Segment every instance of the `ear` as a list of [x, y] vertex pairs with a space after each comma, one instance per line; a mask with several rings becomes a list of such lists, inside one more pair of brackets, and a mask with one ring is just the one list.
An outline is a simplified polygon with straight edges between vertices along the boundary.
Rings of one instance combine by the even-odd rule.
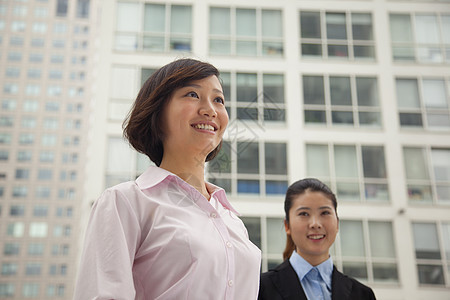
[[285, 218], [284, 222], [286, 234], [290, 235], [291, 234], [289, 224], [287, 220]]

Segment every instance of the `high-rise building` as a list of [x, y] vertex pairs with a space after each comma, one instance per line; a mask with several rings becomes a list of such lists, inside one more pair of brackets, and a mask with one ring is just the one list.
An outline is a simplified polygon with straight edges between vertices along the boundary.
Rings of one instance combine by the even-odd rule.
[[[100, 1], [23, 0], [0, 2], [0, 29], [2, 101], [0, 120], [0, 229], [1, 251], [0, 297], [50, 299], [54, 297], [71, 299], [77, 257], [82, 241], [79, 235], [86, 224], [91, 204], [107, 186], [136, 178], [150, 163], [147, 158], [130, 149], [122, 137], [121, 125], [142, 84], [154, 70], [179, 57], [191, 57], [210, 62], [220, 69], [230, 121], [221, 155], [208, 164], [208, 180], [225, 188], [232, 204], [241, 213], [252, 240], [262, 251], [262, 272], [281, 262], [285, 242], [283, 202], [286, 186], [301, 178], [316, 177], [327, 183], [337, 194], [340, 231], [332, 251], [333, 261], [340, 270], [372, 287], [379, 299], [449, 299], [450, 292], [450, 1], [340, 0], [250, 0], [246, 1], [190, 0], [163, 1], [131, 0]], [[58, 71], [63, 72], [62, 78], [54, 79]]]
[[88, 0], [69, 1], [65, 0], [2, 0], [0, 4], [0, 81], [1, 85], [0, 138], [0, 298], [15, 299], [71, 299], [78, 255], [81, 204], [84, 196], [86, 152], [92, 95], [94, 49], [98, 15], [95, 5]]

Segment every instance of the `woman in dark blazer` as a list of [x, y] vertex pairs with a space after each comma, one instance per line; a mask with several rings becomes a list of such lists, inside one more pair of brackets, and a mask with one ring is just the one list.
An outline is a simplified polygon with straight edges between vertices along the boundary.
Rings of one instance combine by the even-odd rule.
[[332, 191], [324, 184], [316, 179], [308, 178], [293, 183], [287, 190], [284, 206], [285, 212], [285, 228], [287, 236], [286, 248], [283, 254], [284, 262], [261, 276], [259, 296], [259, 300], [297, 300], [301, 299], [308, 300], [328, 299], [335, 300], [355, 300], [376, 299], [372, 289], [354, 279], [343, 274], [336, 269], [329, 254], [329, 249], [333, 244], [339, 229], [339, 220], [337, 216], [337, 200]]

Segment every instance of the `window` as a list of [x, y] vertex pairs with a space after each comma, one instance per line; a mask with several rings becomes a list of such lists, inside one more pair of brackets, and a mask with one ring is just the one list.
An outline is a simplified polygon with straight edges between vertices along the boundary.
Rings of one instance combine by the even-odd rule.
[[13, 99], [2, 99], [1, 109], [4, 111], [15, 111], [16, 107], [17, 107], [17, 101]]
[[64, 295], [65, 290], [65, 286], [62, 284], [54, 285], [56, 284], [49, 284], [47, 288], [47, 296], [54, 296], [63, 297]]
[[450, 276], [450, 223], [430, 222], [412, 222], [412, 228], [414, 236], [414, 243], [418, 276], [419, 283], [423, 285], [445, 286], [450, 287], [449, 274]]
[[33, 297], [37, 297], [39, 294], [39, 289], [40, 287], [38, 283], [24, 283], [23, 285], [22, 294], [24, 297], [28, 297], [32, 298]]
[[263, 272], [276, 266], [283, 261], [282, 254], [283, 253], [286, 241], [286, 234], [284, 228], [284, 218], [270, 217], [241, 217], [248, 231], [249, 238], [256, 246], [262, 250], [262, 263], [261, 267]]
[[15, 179], [29, 179], [29, 173], [30, 173], [28, 169], [16, 169], [15, 175]]
[[337, 198], [342, 201], [373, 202], [386, 202], [390, 200], [389, 195], [384, 150], [383, 146], [349, 145], [306, 144], [306, 156], [307, 176], [315, 177], [320, 179], [330, 186], [331, 190], [336, 191]]
[[136, 152], [132, 150], [122, 138], [118, 137], [110, 137], [108, 140], [108, 147], [106, 173], [106, 186], [109, 187], [124, 181], [133, 180], [145, 171], [149, 165], [154, 165], [150, 161], [147, 156]]
[[31, 41], [31, 46], [34, 47], [44, 47], [45, 43], [45, 40], [42, 38], [32, 38]]
[[38, 96], [40, 95], [40, 91], [41, 89], [40, 85], [36, 84], [27, 84], [25, 90], [26, 95], [29, 96]]
[[42, 186], [37, 186], [36, 189], [35, 194], [36, 198], [42, 199], [46, 199], [50, 198], [51, 194], [51, 189], [50, 187]]
[[56, 9], [56, 16], [59, 17], [65, 17], [67, 16], [68, 6], [68, 0], [57, 0]]
[[14, 297], [15, 293], [15, 285], [11, 283], [0, 283], [0, 296], [3, 297]]
[[76, 16], [79, 18], [88, 18], [89, 16], [89, 8], [90, 0], [77, 0]]
[[3, 276], [7, 276], [16, 275], [17, 273], [18, 266], [17, 263], [8, 262], [6, 263], [2, 263], [1, 274]]
[[26, 112], [36, 112], [38, 110], [39, 106], [39, 102], [35, 100], [25, 100], [23, 104], [23, 110]]
[[47, 237], [48, 226], [47, 223], [41, 222], [32, 222], [30, 225], [29, 231], [29, 235], [30, 237], [43, 238]]
[[39, 169], [38, 172], [38, 180], [51, 180], [52, 178], [52, 169]]
[[13, 46], [22, 46], [24, 43], [24, 38], [22, 37], [16, 36], [14, 36], [10, 38], [10, 45]]
[[11, 116], [0, 116], [0, 127], [13, 127], [14, 123], [14, 118]]
[[34, 33], [38, 33], [45, 34], [47, 31], [47, 24], [42, 22], [34, 22], [32, 25], [32, 30]]
[[[277, 195], [284, 194], [287, 188], [287, 156], [286, 143], [253, 142], [235, 141], [224, 141], [222, 148], [218, 156], [212, 161], [208, 163], [208, 180], [213, 183], [223, 187], [226, 191], [230, 193], [272, 195]], [[263, 162], [258, 158], [263, 156]], [[237, 170], [236, 174], [231, 170]]]
[[46, 217], [48, 214], [48, 206], [42, 205], [35, 205], [33, 209], [33, 216], [38, 217]]
[[34, 276], [42, 274], [41, 273], [41, 263], [27, 263], [26, 266], [26, 275], [34, 275]]
[[30, 133], [23, 133], [19, 135], [19, 144], [22, 145], [32, 145], [34, 142], [34, 134]]
[[[117, 13], [115, 43], [115, 50], [132, 51], [141, 50], [153, 52], [182, 51], [187, 52], [191, 52], [192, 20], [191, 6], [179, 5], [145, 3], [145, 4], [136, 3], [118, 2], [117, 7]], [[141, 11], [144, 11], [143, 20], [138, 16], [141, 16]]]
[[283, 41], [282, 18], [281, 10], [255, 9], [215, 7], [210, 7], [209, 35], [209, 46], [210, 54], [215, 55], [231, 55], [254, 56], [282, 56], [284, 53]]
[[345, 274], [370, 283], [374, 282], [381, 283], [398, 283], [398, 270], [397, 265], [395, 239], [393, 233], [392, 223], [390, 221], [340, 220], [340, 225], [338, 237], [334, 245], [331, 249], [331, 254], [338, 269], [342, 270]]
[[10, 144], [11, 140], [11, 134], [7, 133], [4, 133], [0, 132], [0, 145], [5, 145]]
[[263, 126], [265, 122], [280, 122], [284, 123], [286, 118], [285, 113], [286, 108], [284, 90], [284, 74], [278, 74], [242, 73], [230, 73], [224, 72], [220, 74], [223, 82], [223, 89], [227, 108], [230, 120], [235, 119], [252, 121], [259, 126]]
[[40, 243], [32, 243], [28, 245], [28, 255], [35, 256], [40, 256], [44, 254], [44, 244]]
[[25, 186], [14, 186], [13, 189], [12, 194], [14, 198], [18, 198], [27, 197], [28, 193], [28, 188]]
[[5, 243], [3, 251], [3, 254], [6, 256], [12, 256], [19, 255], [20, 251], [20, 244], [18, 243]]
[[320, 11], [300, 11], [300, 49], [302, 57], [336, 58], [357, 60], [362, 59], [375, 59], [375, 54], [374, 39], [372, 25], [372, 15], [368, 13], [328, 12]]
[[18, 86], [17, 84], [9, 83], [5, 83], [4, 85], [3, 92], [6, 94], [17, 94], [18, 92]]
[[48, 8], [46, 7], [36, 7], [34, 11], [34, 16], [38, 18], [46, 18], [48, 15]]
[[379, 102], [377, 78], [373, 77], [363, 77], [308, 75], [303, 75], [303, 95], [305, 123], [307, 124], [335, 126], [373, 127], [381, 128], [381, 111]]
[[7, 235], [13, 237], [22, 237], [24, 233], [24, 223], [22, 222], [16, 222], [14, 223], [9, 223], [7, 226]]
[[412, 203], [439, 204], [450, 203], [450, 149], [442, 148], [408, 147], [404, 147], [403, 150], [404, 161], [407, 183], [408, 200]]
[[9, 159], [9, 152], [10, 151], [1, 149], [0, 152], [0, 161], [8, 161]]
[[390, 27], [393, 58], [396, 61], [409, 61], [423, 63], [450, 63], [450, 14], [418, 14], [390, 14]]
[[14, 32], [24, 32], [26, 28], [26, 23], [22, 21], [13, 21], [11, 24], [11, 30]]
[[41, 138], [41, 145], [44, 146], [54, 146], [56, 145], [57, 137], [56, 135], [47, 134], [43, 134]]
[[396, 87], [397, 101], [399, 112], [400, 125], [405, 128], [410, 127], [416, 128], [421, 127], [427, 129], [441, 129], [450, 130], [450, 96], [448, 92], [450, 81], [440, 78], [396, 78]]
[[33, 63], [39, 63], [43, 61], [43, 55], [39, 53], [31, 53], [29, 56], [29, 61]]
[[37, 79], [41, 78], [41, 69], [29, 69], [27, 72], [27, 74], [28, 78], [33, 79]]
[[10, 208], [10, 216], [23, 216], [25, 213], [25, 209], [24, 205], [12, 205]]

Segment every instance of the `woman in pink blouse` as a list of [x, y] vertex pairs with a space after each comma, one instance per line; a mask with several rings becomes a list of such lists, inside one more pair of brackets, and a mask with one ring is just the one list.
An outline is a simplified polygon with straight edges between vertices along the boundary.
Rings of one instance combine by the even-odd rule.
[[256, 299], [258, 293], [261, 255], [259, 249], [249, 241], [247, 232], [237, 213], [228, 201], [224, 190], [205, 181], [204, 176], [205, 163], [215, 157], [220, 150], [223, 134], [228, 123], [228, 116], [218, 70], [210, 64], [191, 59], [179, 59], [157, 70], [144, 84], [124, 125], [124, 135], [136, 150], [148, 156], [157, 165], [149, 168], [134, 181], [126, 182], [107, 189], [94, 204], [87, 229], [75, 293], [75, 300], [98, 299], [241, 299], [245, 300]]

